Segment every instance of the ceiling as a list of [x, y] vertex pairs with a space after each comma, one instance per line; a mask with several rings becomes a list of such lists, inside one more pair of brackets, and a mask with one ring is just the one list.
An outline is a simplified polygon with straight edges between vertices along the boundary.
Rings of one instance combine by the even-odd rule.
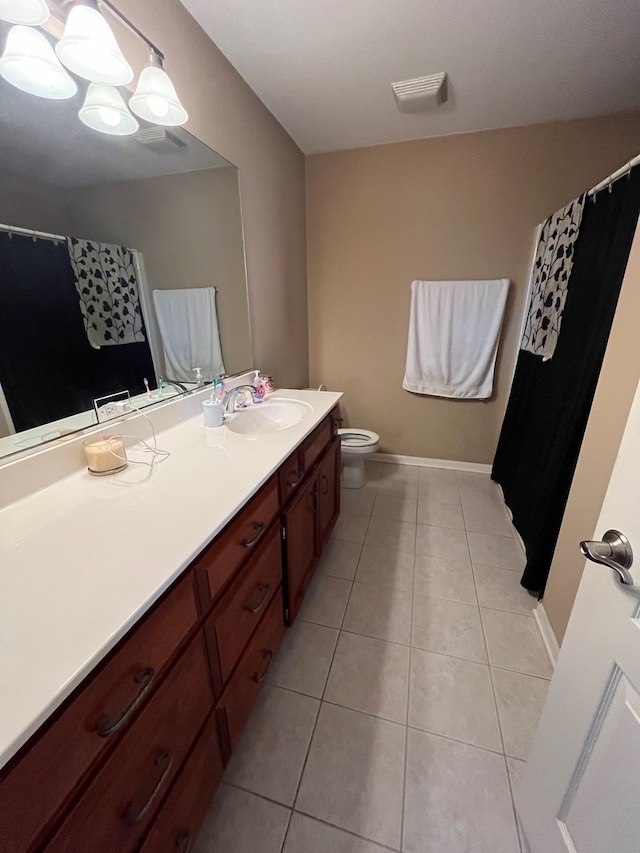
[[[633, 0], [368, 0], [181, 0], [186, 7], [306, 154], [463, 132], [590, 116], [640, 108], [640, 2]], [[432, 111], [416, 115], [402, 114], [396, 109], [390, 83], [442, 71], [449, 73], [449, 103]]]

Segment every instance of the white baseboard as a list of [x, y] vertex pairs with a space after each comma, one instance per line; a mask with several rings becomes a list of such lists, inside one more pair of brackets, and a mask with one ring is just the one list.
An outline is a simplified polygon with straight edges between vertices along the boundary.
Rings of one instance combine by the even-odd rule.
[[533, 615], [537, 625], [550, 660], [554, 669], [559, 653], [559, 645], [550, 623], [542, 602], [538, 602], [537, 606], [533, 611]]
[[434, 459], [430, 458], [381, 453], [377, 453], [370, 459], [373, 461], [406, 465], [463, 471], [478, 473], [490, 474], [492, 466], [487, 464], [441, 459]]

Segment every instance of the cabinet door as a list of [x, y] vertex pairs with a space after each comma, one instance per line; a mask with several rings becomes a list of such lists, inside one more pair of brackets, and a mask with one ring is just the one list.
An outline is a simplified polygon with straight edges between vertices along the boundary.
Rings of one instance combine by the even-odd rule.
[[317, 560], [317, 548], [316, 544], [318, 497], [318, 478], [315, 474], [304, 487], [284, 515], [286, 560], [286, 594], [285, 615], [289, 625], [294, 620], [303, 598]]
[[339, 515], [340, 509], [340, 438], [334, 438], [320, 464], [318, 474], [318, 521], [317, 552], [319, 557]]

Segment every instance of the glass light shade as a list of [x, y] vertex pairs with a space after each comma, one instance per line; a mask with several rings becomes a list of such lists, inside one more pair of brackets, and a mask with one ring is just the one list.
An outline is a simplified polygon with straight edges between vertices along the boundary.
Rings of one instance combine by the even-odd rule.
[[52, 99], [64, 99], [72, 97], [77, 91], [76, 83], [59, 62], [50, 43], [42, 33], [27, 26], [17, 25], [10, 30], [7, 39], [5, 51], [0, 59], [0, 75], [11, 84], [24, 91], [37, 96]]
[[132, 111], [141, 118], [154, 124], [166, 126], [176, 126], [184, 124], [187, 120], [188, 116], [178, 97], [175, 89], [169, 77], [159, 64], [154, 61], [143, 69], [134, 94], [131, 98], [129, 104]]
[[124, 57], [108, 24], [98, 10], [88, 6], [80, 5], [72, 8], [67, 19], [63, 36], [56, 46], [56, 53], [61, 62], [71, 71], [88, 80], [98, 83], [116, 86], [125, 85], [133, 79], [134, 74], [131, 67]]
[[49, 8], [44, 0], [0, 0], [0, 19], [15, 24], [20, 24], [28, 26], [36, 26], [44, 23], [49, 17]]
[[88, 88], [87, 94], [83, 105], [79, 112], [79, 118], [84, 124], [92, 129], [106, 134], [118, 136], [131, 135], [139, 129], [139, 124], [129, 111], [119, 91], [113, 87], [95, 83], [91, 83]]

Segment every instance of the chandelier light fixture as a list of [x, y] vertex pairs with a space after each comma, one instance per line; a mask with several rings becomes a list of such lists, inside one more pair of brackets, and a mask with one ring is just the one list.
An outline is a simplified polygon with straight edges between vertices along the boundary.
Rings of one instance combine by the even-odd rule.
[[[90, 82], [78, 117], [88, 127], [105, 134], [124, 135], [135, 133], [139, 125], [132, 112], [145, 121], [155, 125], [176, 126], [184, 124], [188, 116], [163, 65], [164, 56], [158, 48], [108, 0], [100, 0], [100, 5], [107, 9], [132, 32], [146, 44], [150, 51], [150, 58], [140, 76], [135, 92], [130, 98], [128, 107], [124, 96], [116, 87], [125, 86], [133, 80], [134, 72], [119, 47], [111, 28], [99, 9], [97, 0], [81, 0], [72, 7], [67, 17], [62, 38], [52, 47], [48, 37], [36, 28], [49, 18], [50, 10], [45, 0], [0, 0], [0, 19], [16, 25], [9, 31], [5, 50], [0, 60], [0, 74], [5, 80], [23, 91], [46, 98], [59, 99], [72, 97], [79, 89], [73, 76]], [[60, 4], [53, 3], [54, 13], [59, 15]]]

